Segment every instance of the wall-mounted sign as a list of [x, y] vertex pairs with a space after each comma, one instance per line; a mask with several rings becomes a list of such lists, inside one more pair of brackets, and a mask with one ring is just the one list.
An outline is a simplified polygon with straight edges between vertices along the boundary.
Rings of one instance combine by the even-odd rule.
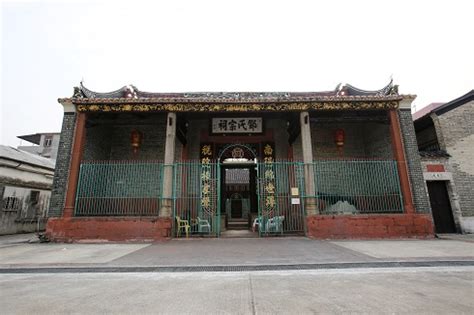
[[212, 126], [212, 133], [263, 133], [263, 119], [260, 117], [249, 117], [245, 118], [231, 117], [226, 117], [222, 118], [212, 118], [211, 124]]
[[300, 199], [298, 198], [291, 198], [291, 204], [294, 205], [299, 205], [300, 203]]

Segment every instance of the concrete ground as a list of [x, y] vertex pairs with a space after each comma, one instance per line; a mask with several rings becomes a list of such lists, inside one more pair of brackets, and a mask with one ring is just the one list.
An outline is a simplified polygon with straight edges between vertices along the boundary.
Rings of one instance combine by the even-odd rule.
[[333, 241], [313, 240], [302, 237], [269, 238], [247, 239], [243, 238], [231, 239], [202, 239], [174, 240], [149, 244], [83, 244], [27, 243], [24, 236], [18, 236], [19, 242], [13, 242], [11, 238], [0, 237], [0, 267], [89, 266], [130, 266], [134, 267], [149, 266], [217, 266], [240, 265], [284, 265], [338, 263], [367, 263], [393, 261], [474, 260], [474, 243], [469, 241], [440, 239], [424, 240], [363, 240]]
[[129, 314], [133, 313], [144, 314], [313, 314], [317, 313], [328, 314], [354, 313], [359, 314], [470, 314], [474, 312], [473, 267], [415, 268], [293, 271], [201, 273], [124, 273], [4, 274], [0, 276], [0, 302], [2, 314]]
[[32, 242], [36, 243], [40, 241], [39, 240], [35, 233], [28, 233], [24, 234], [3, 235], [0, 235], [0, 247], [8, 246], [16, 244], [27, 243]]
[[[79, 314], [128, 313], [159, 314], [265, 314], [363, 313], [376, 314], [396, 313], [424, 314], [474, 314], [474, 241], [462, 237], [425, 240], [352, 240], [339, 241], [313, 240], [302, 237], [250, 239], [202, 239], [174, 240], [149, 244], [74, 244], [30, 243], [27, 235], [0, 237], [0, 314], [53, 314], [74, 313]], [[261, 266], [265, 271], [256, 271]], [[222, 272], [216, 270], [236, 270]]]

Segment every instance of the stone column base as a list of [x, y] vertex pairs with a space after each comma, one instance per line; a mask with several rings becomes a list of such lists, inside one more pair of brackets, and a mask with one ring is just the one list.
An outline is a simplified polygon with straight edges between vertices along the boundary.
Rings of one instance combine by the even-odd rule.
[[161, 207], [159, 211], [159, 217], [164, 218], [170, 218], [172, 214], [173, 199], [163, 199], [162, 202]]
[[308, 216], [314, 216], [319, 214], [319, 211], [317, 206], [316, 199], [312, 197], [307, 197], [306, 199], [305, 197], [304, 204], [307, 217]]

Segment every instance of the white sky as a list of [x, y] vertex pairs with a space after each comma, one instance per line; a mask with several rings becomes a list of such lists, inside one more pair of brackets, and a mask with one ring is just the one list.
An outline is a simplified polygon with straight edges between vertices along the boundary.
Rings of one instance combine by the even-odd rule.
[[384, 86], [392, 75], [401, 92], [419, 95], [415, 103], [418, 109], [432, 102], [453, 100], [474, 88], [474, 1], [360, 1], [178, 1], [114, 1], [86, 2], [2, 1], [1, 28], [1, 80], [0, 143], [15, 146], [20, 144], [17, 135], [60, 130], [63, 111], [56, 98], [72, 96], [73, 88], [83, 79], [86, 86], [93, 90], [107, 92], [132, 83], [141, 90], [155, 92], [214, 91], [310, 91], [331, 90], [340, 82], [346, 82], [363, 89], [378, 89]]

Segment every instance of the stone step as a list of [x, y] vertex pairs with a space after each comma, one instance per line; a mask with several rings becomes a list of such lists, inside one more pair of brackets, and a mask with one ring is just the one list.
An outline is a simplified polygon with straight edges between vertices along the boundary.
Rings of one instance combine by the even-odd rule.
[[241, 219], [235, 220], [237, 219], [232, 219], [227, 221], [229, 222], [227, 223], [232, 223], [239, 224], [243, 223], [247, 224], [248, 222], [248, 220], [246, 219]]
[[249, 230], [250, 229], [246, 226], [229, 226], [225, 229], [228, 230], [237, 231], [237, 230], [241, 231], [245, 230]]
[[248, 226], [248, 222], [230, 222], [229, 220], [228, 225], [229, 226]]
[[248, 221], [246, 220], [238, 220], [238, 221], [233, 219], [228, 221], [227, 229], [230, 230], [248, 230]]
[[250, 231], [251, 230], [229, 230], [221, 233], [221, 237], [224, 238], [258, 238], [258, 233]]

